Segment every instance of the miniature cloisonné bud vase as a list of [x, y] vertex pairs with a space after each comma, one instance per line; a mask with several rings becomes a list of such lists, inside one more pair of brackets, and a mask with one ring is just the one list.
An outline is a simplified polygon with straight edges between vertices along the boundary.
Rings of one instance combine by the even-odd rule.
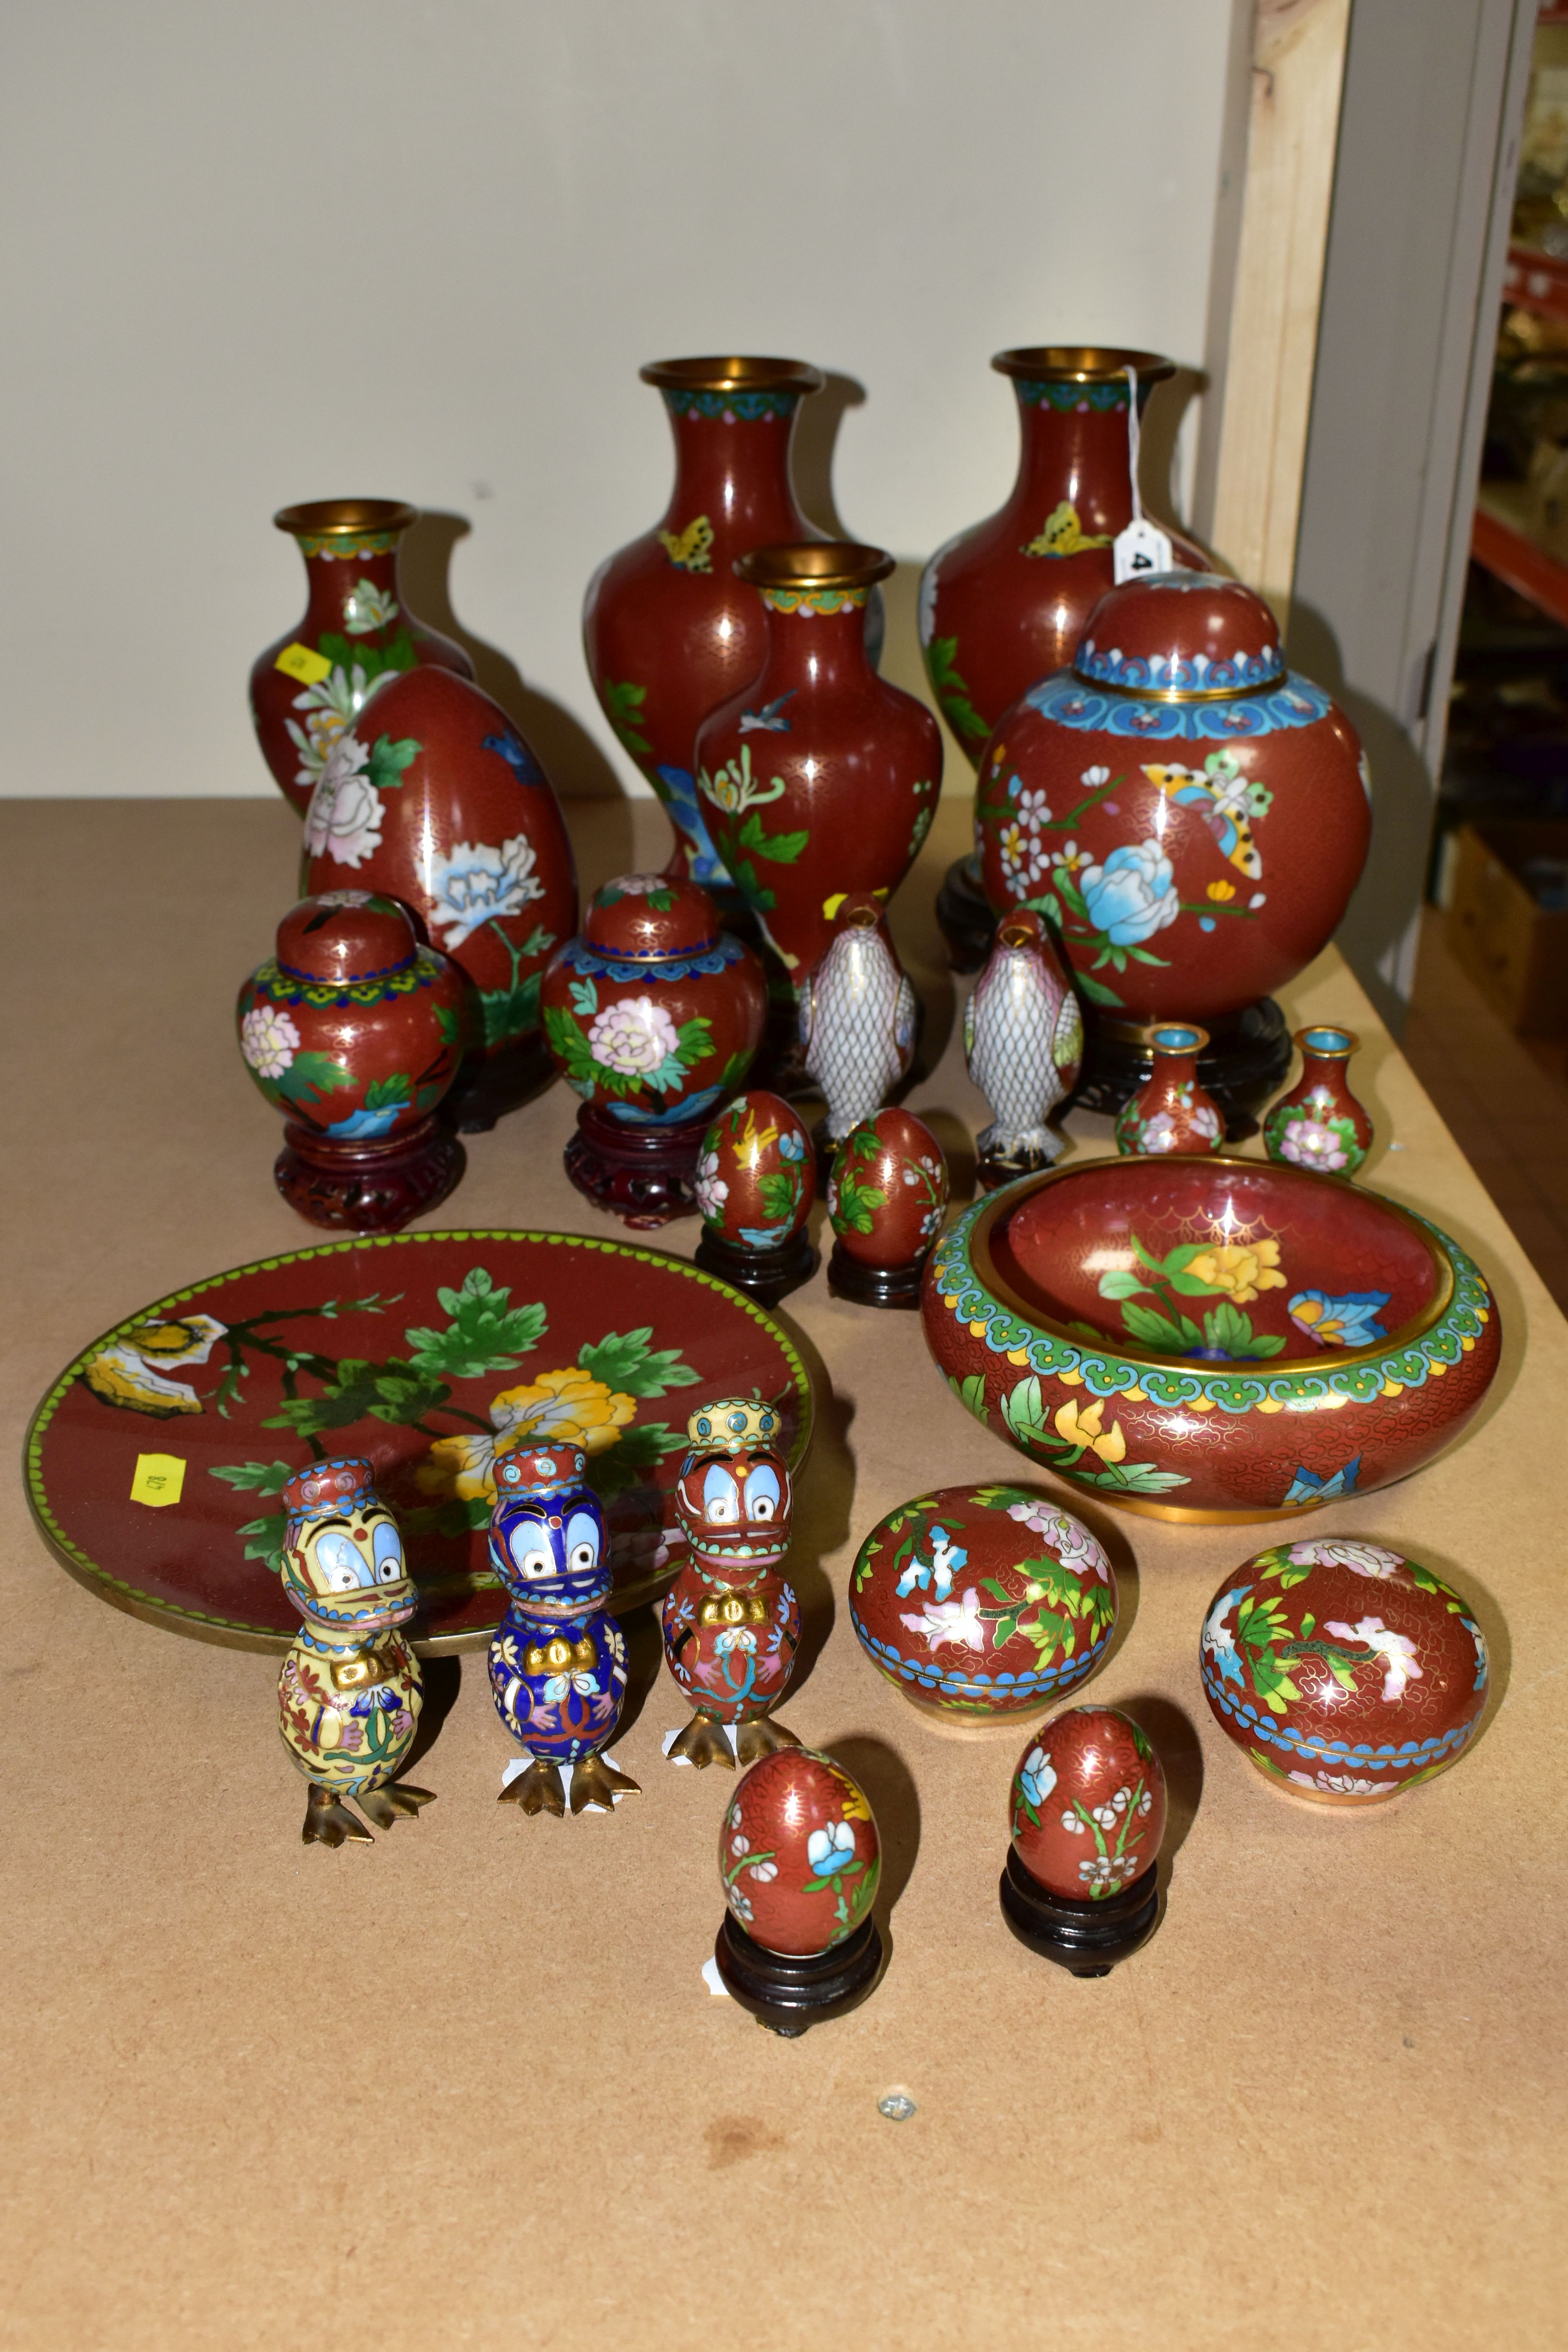
[[1148, 1035], [1153, 1065], [1152, 1075], [1122, 1108], [1116, 1121], [1115, 1140], [1122, 1155], [1198, 1154], [1217, 1152], [1224, 1142], [1224, 1121], [1217, 1106], [1196, 1081], [1197, 1058], [1209, 1043], [1207, 1032], [1187, 1023], [1153, 1025]]
[[302, 1840], [333, 1846], [371, 1837], [343, 1801], [350, 1796], [374, 1824], [386, 1829], [433, 1800], [427, 1790], [392, 1785], [412, 1746], [424, 1696], [419, 1668], [404, 1630], [416, 1612], [419, 1595], [407, 1571], [398, 1524], [376, 1493], [371, 1463], [356, 1457], [321, 1462], [289, 1480], [281, 1490], [286, 1519], [280, 1566], [283, 1585], [301, 1614], [302, 1625], [284, 1660], [278, 1684], [279, 1728], [290, 1759], [310, 1783]]
[[879, 1875], [879, 1841], [868, 1801], [853, 1779], [827, 1755], [795, 1748], [763, 1759], [742, 1778], [725, 1814], [719, 1843], [719, 1862], [729, 1914], [764, 1951], [799, 1958], [811, 1958], [838, 1945], [858, 1929], [870, 1914]]
[[860, 1122], [873, 1116], [913, 1063], [919, 1003], [893, 947], [879, 902], [872, 894], [851, 894], [836, 911], [832, 940], [816, 971], [798, 984], [800, 1037], [805, 1071], [820, 1087], [827, 1106], [823, 1129], [829, 1148], [836, 1146]]
[[604, 885], [588, 906], [582, 934], [557, 952], [544, 978], [542, 1002], [549, 1052], [584, 1105], [565, 1160], [578, 1191], [635, 1226], [651, 1227], [698, 1210], [697, 1167], [713, 1107], [742, 1083], [762, 1037], [766, 1010], [765, 984], [758, 959], [742, 940], [723, 930], [715, 900], [697, 884], [670, 875], [621, 876]]
[[829, 1266], [829, 1283], [836, 1295], [882, 1307], [910, 1307], [918, 1306], [921, 1274], [942, 1223], [949, 1197], [949, 1173], [940, 1143], [925, 1123], [900, 1107], [885, 1108], [852, 1130], [835, 1156], [827, 1191], [828, 1215], [837, 1238]]
[[303, 815], [335, 747], [377, 685], [391, 675], [427, 664], [471, 679], [474, 667], [464, 648], [420, 622], [408, 611], [398, 576], [398, 541], [418, 517], [416, 509], [400, 501], [349, 499], [310, 502], [284, 509], [272, 518], [276, 528], [295, 537], [309, 577], [307, 611], [296, 629], [266, 648], [252, 667], [249, 693], [252, 717], [263, 755], [284, 796]]
[[1119, 1709], [1082, 1706], [1052, 1717], [1030, 1740], [1014, 1774], [1010, 1819], [1013, 1850], [1037, 1885], [1057, 1896], [1099, 1904], [1123, 1894], [1154, 1866], [1165, 1829], [1167, 1804], [1164, 1773], [1157, 1754], [1139, 1725]]
[[862, 1545], [851, 1579], [849, 1614], [870, 1663], [922, 1712], [962, 1724], [1007, 1723], [1077, 1688], [1100, 1666], [1114, 1631], [1118, 1601], [1115, 1576], [1103, 1549], [1088, 1528], [1045, 1497], [1016, 1486], [994, 1485], [942, 1489], [916, 1497], [882, 1519]]
[[436, 1125], [434, 1113], [454, 1083], [460, 1064], [464, 1005], [463, 977], [447, 957], [420, 943], [405, 908], [390, 898], [351, 888], [301, 900], [279, 925], [276, 953], [243, 985], [236, 1009], [240, 1048], [251, 1076], [268, 1101], [286, 1114], [286, 1144], [275, 1165], [276, 1181], [289, 1204], [312, 1223], [363, 1232], [391, 1232], [446, 1197], [462, 1173], [462, 1148]]
[[1347, 1064], [1361, 1044], [1355, 1033], [1335, 1026], [1317, 1025], [1297, 1030], [1294, 1040], [1302, 1055], [1303, 1066], [1299, 1083], [1270, 1109], [1263, 1124], [1264, 1141], [1270, 1159], [1352, 1179], [1363, 1164], [1373, 1140], [1373, 1122], [1348, 1086]]
[[1219, 1726], [1272, 1785], [1292, 1797], [1339, 1807], [1374, 1805], [1435, 1775], [1457, 1759], [1476, 1729], [1486, 1702], [1489, 1670], [1485, 1639], [1461, 1598], [1419, 1562], [1369, 1539], [1336, 1536], [1279, 1545], [1254, 1557], [1225, 1581], [1204, 1619], [1199, 1658], [1205, 1694]]
[[704, 718], [758, 675], [766, 656], [766, 621], [760, 601], [734, 574], [736, 559], [764, 544], [810, 539], [811, 527], [796, 506], [790, 478], [790, 447], [800, 402], [824, 385], [820, 372], [799, 361], [756, 356], [673, 359], [644, 366], [640, 377], [663, 394], [675, 442], [676, 475], [668, 507], [659, 524], [604, 562], [588, 585], [583, 615], [584, 652], [595, 691], [617, 738], [658, 794], [676, 830], [668, 873], [734, 896], [710, 839], [693, 779], [693, 746]]
[[969, 1076], [991, 1104], [993, 1120], [977, 1137], [978, 1182], [986, 1191], [1048, 1165], [1060, 1155], [1063, 1141], [1046, 1123], [1077, 1082], [1085, 1038], [1079, 1003], [1041, 920], [1033, 910], [1017, 909], [999, 924], [991, 951], [964, 1008], [964, 1046]]
[[541, 1034], [539, 982], [552, 950], [576, 927], [577, 889], [572, 852], [553, 790], [533, 754], [500, 706], [465, 678], [428, 667], [404, 673], [378, 686], [353, 728], [335, 743], [306, 814], [304, 887], [316, 892], [353, 883], [396, 897], [417, 914], [429, 938], [455, 960], [470, 984], [468, 1056], [454, 1098], [453, 1114], [464, 1130], [481, 1130], [539, 1088], [551, 1073]]
[[784, 1097], [763, 1089], [738, 1096], [711, 1123], [702, 1139], [695, 1177], [695, 1194], [704, 1225], [695, 1261], [769, 1306], [809, 1278], [816, 1261], [805, 1227], [816, 1190], [815, 1150], [806, 1127]]

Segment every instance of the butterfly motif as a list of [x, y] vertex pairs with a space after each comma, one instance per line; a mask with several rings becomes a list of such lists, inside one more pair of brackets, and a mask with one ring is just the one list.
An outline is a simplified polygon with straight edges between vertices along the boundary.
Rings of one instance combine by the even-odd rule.
[[1175, 763], [1145, 765], [1144, 774], [1168, 800], [1200, 812], [1227, 860], [1243, 875], [1255, 881], [1262, 877], [1262, 863], [1251, 832], [1251, 819], [1266, 814], [1273, 797], [1267, 788], [1243, 775], [1232, 752], [1211, 753], [1202, 772]]
[[758, 712], [742, 712], [740, 722], [740, 730], [742, 735], [752, 730], [791, 731], [790, 723], [782, 714], [784, 706], [793, 696], [795, 690], [792, 689], [766, 704]]
[[699, 515], [678, 534], [660, 530], [655, 534], [673, 566], [695, 573], [706, 573], [711, 571], [710, 553], [713, 541], [713, 529], [707, 515]]
[[1020, 551], [1028, 556], [1060, 558], [1107, 546], [1111, 543], [1110, 534], [1089, 535], [1083, 532], [1077, 509], [1070, 501], [1062, 500], [1047, 518], [1040, 534]]

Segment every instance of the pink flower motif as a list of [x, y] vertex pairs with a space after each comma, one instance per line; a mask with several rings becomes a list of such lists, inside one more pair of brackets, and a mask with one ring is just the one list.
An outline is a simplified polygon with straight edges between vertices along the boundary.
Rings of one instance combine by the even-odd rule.
[[329, 854], [333, 861], [356, 868], [373, 855], [379, 845], [384, 810], [380, 792], [362, 772], [369, 761], [369, 751], [352, 735], [343, 735], [335, 743], [316, 784], [307, 814], [305, 831], [306, 848], [311, 858]]
[[261, 1078], [279, 1078], [290, 1066], [300, 1044], [300, 1032], [289, 1013], [269, 1004], [254, 1005], [241, 1022], [241, 1050], [247, 1066]]
[[1158, 1154], [1175, 1150], [1179, 1140], [1173, 1118], [1169, 1112], [1162, 1111], [1156, 1113], [1143, 1123], [1140, 1140], [1144, 1154]]
[[679, 1034], [668, 1012], [650, 996], [617, 1000], [599, 1013], [590, 1028], [588, 1041], [591, 1052], [600, 1064], [625, 1076], [647, 1076], [679, 1050]]
[[1288, 1123], [1279, 1147], [1281, 1157], [1294, 1164], [1332, 1172], [1347, 1165], [1348, 1156], [1333, 1129], [1310, 1119], [1292, 1119]]

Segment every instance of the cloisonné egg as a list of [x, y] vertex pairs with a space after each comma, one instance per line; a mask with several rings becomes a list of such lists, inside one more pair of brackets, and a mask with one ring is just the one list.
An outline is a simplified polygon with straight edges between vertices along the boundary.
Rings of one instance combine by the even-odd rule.
[[1093, 1533], [1047, 1498], [1016, 1486], [993, 1485], [940, 1489], [906, 1502], [875, 1527], [859, 1550], [851, 1580], [849, 1614], [870, 1662], [910, 1701], [926, 1711], [963, 1720], [1006, 1719], [1034, 1710], [1081, 1685], [1101, 1662], [1114, 1630], [1119, 1598], [1111, 1564]]
[[694, 1184], [700, 1210], [708, 1232], [738, 1248], [773, 1251], [802, 1230], [816, 1195], [815, 1159], [808, 1129], [784, 1097], [763, 1089], [739, 1095], [717, 1116], [703, 1139]]
[[922, 1262], [941, 1229], [950, 1192], [947, 1165], [937, 1138], [919, 1118], [900, 1108], [890, 1106], [853, 1129], [837, 1150], [828, 1184], [827, 1207], [835, 1235], [846, 1255], [869, 1268], [889, 1269]]
[[1120, 1709], [1086, 1706], [1070, 1709], [1048, 1720], [1029, 1741], [1015, 1772], [1011, 1794], [1011, 1829], [1014, 1850], [1030, 1875], [1051, 1894], [1079, 1901], [1101, 1901], [1125, 1891], [1154, 1864], [1165, 1830], [1167, 1806], [1164, 1775], [1157, 1753], [1141, 1727]]
[[1457, 1759], [1475, 1731], [1486, 1701], [1489, 1669], [1484, 1636], [1459, 1596], [1419, 1562], [1367, 1539], [1334, 1536], [1278, 1545], [1252, 1558], [1226, 1580], [1204, 1617], [1199, 1662], [1205, 1693], [1219, 1726], [1270, 1782], [1288, 1794], [1334, 1807], [1373, 1805], [1434, 1776]]
[[860, 1926], [871, 1909], [879, 1874], [879, 1842], [869, 1803], [855, 1780], [827, 1755], [794, 1748], [766, 1756], [743, 1775], [724, 1817], [719, 1844], [720, 1869], [728, 1909], [745, 1932], [768, 1951], [799, 1957], [816, 1955], [837, 1944]]

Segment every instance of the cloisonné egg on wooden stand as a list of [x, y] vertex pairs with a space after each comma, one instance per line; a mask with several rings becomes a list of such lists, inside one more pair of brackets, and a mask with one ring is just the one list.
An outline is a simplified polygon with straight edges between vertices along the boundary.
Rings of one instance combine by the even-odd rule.
[[694, 1186], [704, 1229], [694, 1255], [697, 1263], [770, 1307], [810, 1277], [817, 1259], [806, 1231], [806, 1221], [816, 1194], [815, 1157], [809, 1131], [784, 1097], [759, 1088], [736, 1097], [716, 1118], [702, 1139]]
[[1270, 1783], [1284, 1793], [1326, 1806], [1358, 1807], [1380, 1803], [1440, 1772], [1463, 1752], [1486, 1706], [1489, 1667], [1484, 1636], [1460, 1597], [1421, 1563], [1384, 1546], [1354, 1537], [1327, 1537], [1279, 1545], [1257, 1555], [1226, 1579], [1204, 1618], [1199, 1657], [1205, 1693], [1217, 1723]]
[[906, 1502], [874, 1528], [860, 1549], [852, 1573], [849, 1603], [854, 1629], [872, 1664], [922, 1712], [956, 1724], [1007, 1724], [1079, 1686], [1102, 1661], [1114, 1631], [1119, 1596], [1111, 1564], [1093, 1533], [1047, 1498], [1012, 1485], [942, 1488]]
[[1139, 1724], [1119, 1709], [1084, 1706], [1051, 1717], [1029, 1741], [1015, 1771], [1011, 1793], [1011, 1844], [999, 1891], [1004, 1917], [1017, 1938], [1079, 1976], [1100, 1976], [1146, 1941], [1155, 1927], [1159, 1903], [1155, 1867], [1168, 1812], [1164, 1775], [1157, 1752]]
[[879, 1875], [880, 1845], [869, 1802], [854, 1780], [829, 1755], [792, 1748], [766, 1756], [743, 1775], [723, 1818], [718, 1860], [727, 1910], [714, 1947], [717, 1971], [727, 1990], [763, 2023], [787, 2037], [852, 2007], [870, 1990], [881, 1963], [882, 1945], [871, 1911]]
[[901, 1108], [890, 1106], [852, 1129], [835, 1154], [827, 1192], [827, 1208], [836, 1240], [828, 1268], [829, 1287], [837, 1296], [879, 1307], [918, 1307], [922, 1273], [942, 1223], [949, 1197], [949, 1173], [940, 1143], [923, 1121]]

